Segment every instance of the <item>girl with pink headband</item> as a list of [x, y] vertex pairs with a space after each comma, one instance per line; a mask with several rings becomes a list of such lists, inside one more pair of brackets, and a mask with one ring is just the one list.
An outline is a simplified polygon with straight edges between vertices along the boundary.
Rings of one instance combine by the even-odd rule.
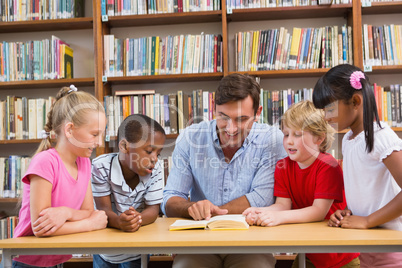
[[[331, 215], [328, 225], [334, 227], [362, 229], [381, 227], [402, 231], [402, 194], [401, 190], [402, 182], [402, 141], [388, 125], [379, 121], [374, 93], [367, 76], [358, 68], [352, 65], [344, 64], [333, 68], [320, 78], [314, 88], [313, 101], [316, 107], [324, 110], [326, 119], [336, 130], [340, 131], [351, 128], [343, 137], [342, 144], [344, 181], [345, 192], [348, 209], [340, 210]], [[360, 257], [361, 267], [402, 267], [402, 253], [361, 253]]]

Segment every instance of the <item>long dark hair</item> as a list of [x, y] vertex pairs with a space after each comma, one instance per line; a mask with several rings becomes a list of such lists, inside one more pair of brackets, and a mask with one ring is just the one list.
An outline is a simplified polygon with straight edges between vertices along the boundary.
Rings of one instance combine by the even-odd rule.
[[[368, 76], [362, 72], [362, 70], [355, 66], [347, 64], [339, 65], [332, 68], [324, 75], [319, 79], [314, 88], [313, 97], [313, 102], [316, 107], [322, 109], [334, 101], [343, 101], [347, 104], [355, 93], [362, 94], [363, 98], [363, 123], [366, 146], [366, 152], [372, 152], [374, 144], [374, 128], [373, 124], [374, 118], [380, 128], [381, 128], [373, 89], [372, 88]], [[355, 89], [351, 84], [350, 80], [352, 73], [357, 71], [361, 71], [365, 77], [360, 79], [361, 89]]]

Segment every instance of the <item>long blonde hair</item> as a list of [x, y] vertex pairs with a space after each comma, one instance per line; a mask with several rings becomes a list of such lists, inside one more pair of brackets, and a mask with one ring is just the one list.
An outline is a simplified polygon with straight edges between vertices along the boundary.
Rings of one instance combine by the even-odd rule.
[[88, 122], [84, 119], [86, 118], [85, 114], [89, 111], [105, 112], [103, 105], [92, 95], [86, 92], [73, 90], [69, 87], [64, 87], [57, 93], [56, 99], [47, 115], [47, 121], [44, 129], [47, 135], [41, 142], [35, 154], [46, 150], [53, 147], [52, 146], [49, 132], [54, 131], [56, 135], [56, 139], [61, 133], [61, 126], [66, 122], [72, 122], [75, 126], [80, 126]]
[[331, 146], [334, 140], [335, 131], [328, 123], [325, 119], [323, 110], [317, 109], [315, 107], [311, 101], [301, 101], [291, 106], [285, 113], [282, 118], [281, 125], [300, 130], [309, 132], [313, 135], [319, 137], [324, 137], [323, 142], [319, 145], [320, 152], [326, 152]]

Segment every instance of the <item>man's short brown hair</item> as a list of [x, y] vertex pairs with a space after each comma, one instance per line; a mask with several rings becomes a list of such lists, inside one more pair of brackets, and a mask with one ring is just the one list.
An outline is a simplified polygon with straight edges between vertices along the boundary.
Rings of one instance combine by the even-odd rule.
[[260, 86], [255, 79], [247, 75], [235, 73], [224, 77], [220, 82], [215, 94], [215, 105], [221, 105], [233, 101], [238, 101], [246, 98], [250, 95], [253, 101], [253, 105], [254, 113], [256, 114], [260, 105]]

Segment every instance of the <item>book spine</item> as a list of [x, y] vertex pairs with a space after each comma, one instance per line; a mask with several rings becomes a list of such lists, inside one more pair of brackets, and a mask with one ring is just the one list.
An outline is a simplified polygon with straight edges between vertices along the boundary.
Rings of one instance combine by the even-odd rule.
[[170, 128], [170, 133], [173, 134], [177, 134], [178, 132], [178, 124], [177, 103], [176, 94], [169, 94], [169, 110]]

